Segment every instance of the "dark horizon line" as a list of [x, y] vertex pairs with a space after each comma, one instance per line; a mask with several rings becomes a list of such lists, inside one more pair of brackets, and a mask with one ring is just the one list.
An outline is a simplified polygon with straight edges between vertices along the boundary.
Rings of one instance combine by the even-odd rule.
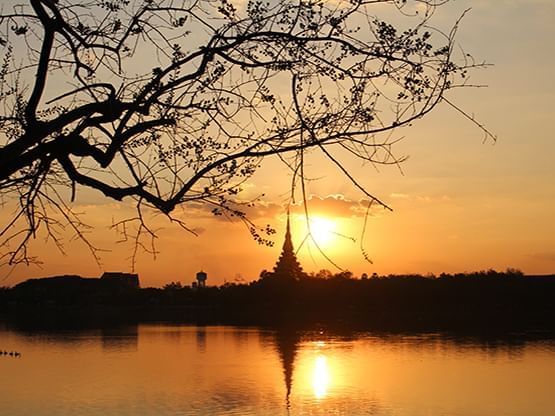
[[[420, 278], [429, 279], [452, 278], [471, 278], [505, 276], [513, 277], [532, 278], [555, 278], [555, 273], [531, 274], [525, 274], [520, 269], [508, 268], [504, 271], [499, 271], [491, 269], [467, 272], [457, 272], [449, 273], [445, 272], [437, 273], [429, 272], [425, 274], [419, 273], [390, 273], [386, 274], [372, 273], [373, 274], [362, 273], [358, 276], [348, 270], [339, 271], [334, 273], [326, 269], [322, 269], [317, 272], [313, 272], [305, 273], [303, 279], [320, 279], [324, 280], [332, 278], [345, 278], [351, 280], [365, 280], [389, 278]], [[102, 276], [95, 277], [69, 273], [67, 274], [61, 274], [45, 276], [31, 277], [22, 280], [10, 286], [0, 286], [0, 289], [11, 289], [26, 282], [51, 279], [70, 278], [76, 278], [88, 280], [99, 280]], [[207, 284], [207, 286], [214, 287], [219, 287], [229, 285], [241, 285], [253, 283], [265, 279], [261, 276], [257, 278], [238, 280], [236, 279], [228, 280], [224, 277], [222, 283], [214, 285]], [[190, 283], [180, 280], [170, 280], [160, 286], [145, 286], [141, 288], [161, 288], [173, 284], [180, 284], [184, 287], [192, 286], [191, 283], [195, 282], [195, 278], [191, 276]], [[110, 273], [141, 276], [137, 273], [133, 272], [121, 272], [103, 272], [103, 274]], [[267, 270], [265, 269], [260, 272], [261, 275]], [[213, 277], [208, 280], [214, 280]]]

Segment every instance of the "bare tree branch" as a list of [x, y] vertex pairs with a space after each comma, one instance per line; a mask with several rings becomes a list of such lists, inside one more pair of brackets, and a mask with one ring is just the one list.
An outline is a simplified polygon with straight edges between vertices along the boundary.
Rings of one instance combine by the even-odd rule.
[[[93, 253], [97, 253], [84, 234], [85, 226], [70, 208], [80, 186], [98, 190], [111, 200], [135, 200], [137, 217], [114, 224], [136, 246], [154, 254], [155, 231], [148, 226], [142, 211], [147, 207], [159, 211], [185, 229], [192, 230], [172, 213], [176, 207], [201, 202], [242, 220], [258, 242], [270, 245], [271, 227], [258, 228], [242, 214], [239, 190], [268, 157], [278, 157], [293, 173], [293, 182], [300, 180], [305, 198], [305, 155], [319, 151], [373, 203], [389, 209], [387, 203], [371, 193], [338, 158], [337, 148], [371, 165], [400, 164], [405, 158], [395, 157], [391, 133], [425, 116], [441, 102], [449, 104], [483, 130], [487, 138], [495, 138], [486, 128], [445, 96], [450, 89], [465, 86], [467, 71], [483, 66], [465, 55], [456, 57], [455, 38], [460, 19], [448, 33], [433, 28], [433, 12], [447, 0], [355, 0], [347, 2], [282, 0], [235, 2], [227, 0], [100, 0], [28, 0], [12, 8], [0, 8], [0, 198], [18, 207], [0, 232], [6, 250], [0, 255], [10, 263], [29, 262], [28, 243], [42, 231], [62, 250], [59, 228], [66, 223]], [[391, 7], [403, 20], [404, 32], [374, 15], [378, 5]], [[422, 6], [422, 13], [411, 13], [415, 5]]]

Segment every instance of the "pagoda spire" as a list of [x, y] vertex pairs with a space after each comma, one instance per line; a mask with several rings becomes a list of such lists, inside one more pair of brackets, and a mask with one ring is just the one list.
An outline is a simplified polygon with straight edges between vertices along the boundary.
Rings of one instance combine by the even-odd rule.
[[281, 254], [274, 268], [272, 275], [274, 278], [285, 279], [290, 279], [297, 280], [305, 276], [305, 275], [295, 253], [292, 241], [290, 223], [290, 213], [288, 208], [287, 215], [287, 219], [285, 236]]
[[287, 215], [286, 230], [282, 252], [287, 251], [294, 252], [291, 235], [290, 226], [290, 213], [288, 208]]

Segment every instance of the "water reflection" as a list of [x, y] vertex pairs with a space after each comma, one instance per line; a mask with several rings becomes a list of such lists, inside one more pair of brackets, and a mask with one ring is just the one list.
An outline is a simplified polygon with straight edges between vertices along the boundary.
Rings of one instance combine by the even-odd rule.
[[[314, 399], [321, 400], [325, 398], [333, 381], [331, 367], [326, 351], [328, 345], [323, 341], [302, 342], [303, 335], [300, 331], [281, 329], [273, 334], [273, 343], [279, 355], [284, 381], [286, 394], [285, 399], [286, 408], [290, 409], [292, 391], [294, 383], [298, 387], [300, 391], [304, 391], [311, 386]], [[312, 364], [310, 368], [303, 368], [297, 379], [295, 376], [297, 354], [300, 348], [306, 348], [311, 354], [315, 353], [309, 359]], [[321, 332], [318, 336], [322, 336]]]
[[138, 325], [136, 324], [124, 326], [102, 328], [101, 333], [102, 347], [104, 351], [119, 352], [130, 352], [137, 351], [138, 347]]
[[198, 326], [196, 330], [196, 339], [197, 351], [200, 353], [205, 353], [206, 351], [206, 327], [202, 326]]
[[171, 325], [140, 325], [78, 332], [49, 332], [0, 330], [3, 348], [24, 352], [21, 360], [0, 360], [0, 374], [11, 382], [3, 384], [1, 416], [21, 416], [30, 414], [95, 416], [99, 414], [214, 415], [321, 415], [338, 414], [388, 416], [392, 415], [407, 416], [442, 415], [459, 416], [485, 414], [551, 416], [555, 403], [552, 387], [555, 383], [555, 342], [551, 339], [496, 340], [473, 338], [454, 338], [438, 334], [410, 335], [380, 335], [369, 333], [328, 333], [282, 329], [266, 330], [255, 328], [203, 327]]
[[320, 354], [316, 357], [312, 377], [312, 383], [314, 395], [317, 399], [321, 399], [325, 397], [327, 393], [328, 387], [330, 383], [330, 372], [329, 370], [326, 356]]
[[287, 408], [290, 408], [290, 398], [293, 381], [293, 375], [296, 355], [298, 350], [301, 338], [299, 332], [294, 330], [280, 329], [275, 332], [274, 337], [275, 346], [281, 361], [286, 390], [286, 395], [285, 399]]

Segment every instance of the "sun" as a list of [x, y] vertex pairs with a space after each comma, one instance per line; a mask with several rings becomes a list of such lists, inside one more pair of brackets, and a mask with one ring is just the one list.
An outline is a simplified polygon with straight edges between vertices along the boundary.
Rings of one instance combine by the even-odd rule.
[[332, 243], [336, 235], [335, 231], [336, 225], [334, 221], [330, 219], [322, 217], [311, 217], [309, 221], [310, 225], [310, 229], [309, 231], [312, 238], [317, 245], [321, 247], [324, 247]]

